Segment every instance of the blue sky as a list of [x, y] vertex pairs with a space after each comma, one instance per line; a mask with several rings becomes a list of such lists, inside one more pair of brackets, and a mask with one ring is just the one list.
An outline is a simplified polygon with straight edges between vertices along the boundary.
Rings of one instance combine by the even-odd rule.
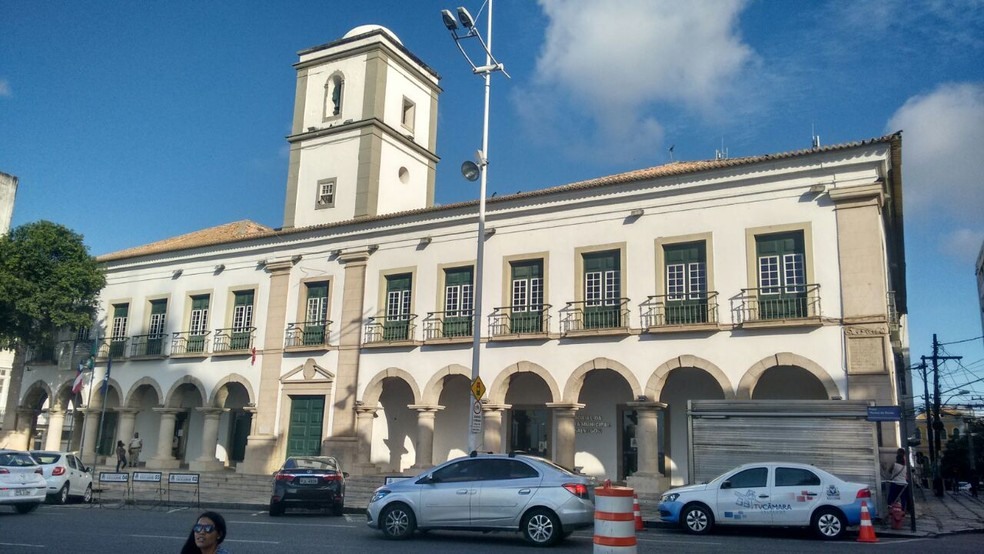
[[[933, 332], [962, 363], [944, 365], [943, 387], [984, 394], [984, 381], [961, 387], [984, 376], [984, 346], [973, 265], [984, 235], [984, 18], [984, 1], [835, 0], [814, 2], [697, 0], [686, 1], [497, 0], [492, 48], [513, 79], [493, 78], [488, 193], [510, 194], [651, 166], [675, 160], [708, 159], [722, 146], [734, 157], [808, 148], [814, 131], [824, 144], [851, 142], [902, 130], [911, 348], [914, 361], [930, 353]], [[20, 178], [13, 225], [48, 218], [82, 233], [93, 254], [102, 254], [245, 218], [277, 228], [282, 222], [289, 133], [294, 93], [296, 51], [336, 39], [358, 24], [382, 24], [442, 76], [439, 121], [437, 195], [439, 204], [477, 198], [477, 188], [458, 176], [459, 161], [470, 158], [481, 142], [482, 80], [471, 74], [440, 21], [439, 9], [465, 5], [485, 28], [481, 1], [314, 1], [104, 2], [6, 0], [0, 6], [0, 170]]]

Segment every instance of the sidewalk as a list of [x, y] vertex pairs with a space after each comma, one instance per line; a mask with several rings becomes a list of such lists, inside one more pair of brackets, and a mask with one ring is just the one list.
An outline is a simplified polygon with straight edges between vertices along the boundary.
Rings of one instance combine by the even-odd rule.
[[975, 498], [968, 492], [946, 492], [943, 497], [934, 496], [931, 490], [916, 487], [914, 494], [916, 513], [916, 531], [911, 531], [911, 519], [907, 513], [902, 530], [892, 530], [886, 513], [875, 526], [876, 534], [890, 536], [930, 536], [968, 532], [984, 532], [984, 496]]

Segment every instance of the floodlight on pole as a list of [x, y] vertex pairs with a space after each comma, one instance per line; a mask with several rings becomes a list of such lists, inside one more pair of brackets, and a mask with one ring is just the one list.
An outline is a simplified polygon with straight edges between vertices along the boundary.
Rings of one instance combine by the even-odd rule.
[[[509, 77], [502, 64], [494, 58], [491, 51], [492, 39], [492, 0], [488, 0], [487, 25], [487, 42], [483, 40], [475, 24], [475, 20], [464, 7], [457, 8], [458, 22], [468, 31], [460, 35], [458, 27], [449, 10], [441, 10], [444, 23], [459, 50], [472, 68], [473, 73], [484, 76], [484, 107], [482, 148], [476, 154], [476, 162], [466, 161], [461, 166], [462, 175], [469, 181], [480, 180], [480, 188], [476, 261], [472, 317], [472, 365], [471, 369], [472, 383], [469, 394], [468, 452], [478, 451], [483, 443], [484, 413], [479, 392], [483, 387], [477, 386], [480, 382], [481, 336], [482, 303], [484, 256], [486, 195], [487, 183], [489, 118], [491, 73], [498, 71]], [[484, 65], [478, 66], [472, 61], [460, 42], [469, 38], [477, 38], [486, 56]]]

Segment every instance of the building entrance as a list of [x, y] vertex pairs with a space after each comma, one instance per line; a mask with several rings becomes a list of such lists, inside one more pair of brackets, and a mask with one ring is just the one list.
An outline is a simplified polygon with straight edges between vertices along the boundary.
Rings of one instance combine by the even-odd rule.
[[515, 408], [510, 411], [510, 451], [522, 451], [532, 455], [541, 456], [547, 458], [551, 458], [549, 430], [550, 429], [549, 412], [546, 408], [534, 408]]

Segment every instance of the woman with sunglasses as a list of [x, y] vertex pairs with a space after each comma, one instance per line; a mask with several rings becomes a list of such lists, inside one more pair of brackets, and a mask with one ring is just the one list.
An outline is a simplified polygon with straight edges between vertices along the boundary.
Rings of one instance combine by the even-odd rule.
[[182, 554], [230, 554], [221, 544], [226, 536], [226, 524], [224, 518], [216, 512], [207, 511], [200, 515], [181, 551]]

